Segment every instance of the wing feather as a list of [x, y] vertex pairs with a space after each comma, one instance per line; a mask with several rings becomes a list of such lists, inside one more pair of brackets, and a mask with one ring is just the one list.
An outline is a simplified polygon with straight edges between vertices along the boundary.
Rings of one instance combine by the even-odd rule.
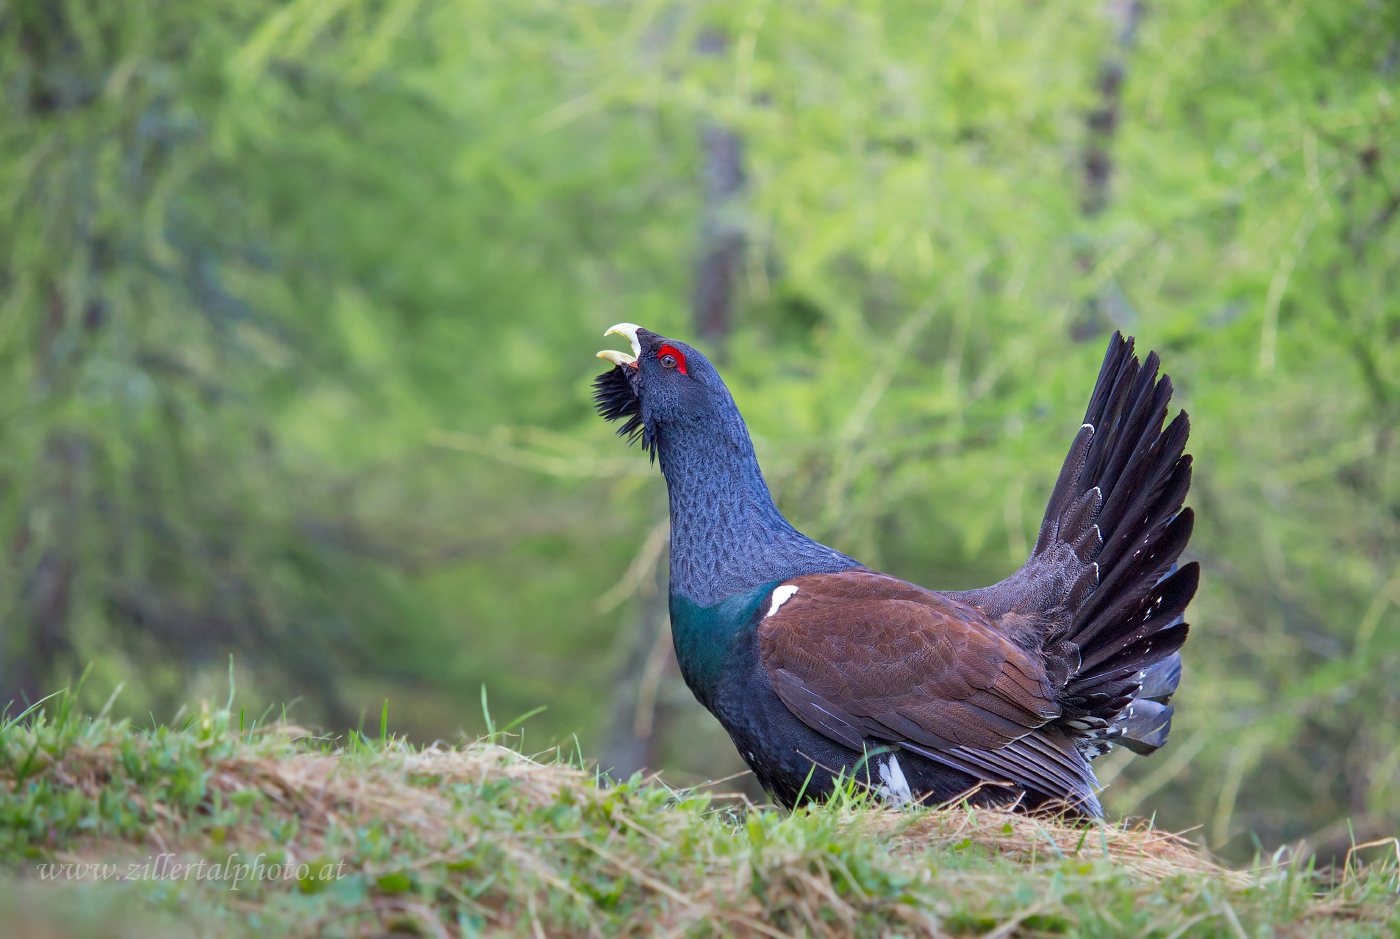
[[1023, 649], [973, 607], [873, 571], [801, 576], [785, 583], [798, 591], [759, 624], [760, 655], [780, 699], [801, 721], [829, 738], [858, 751], [870, 740], [897, 744], [989, 783], [1017, 785], [1037, 793], [1040, 799], [1060, 799], [1073, 803], [1094, 802], [1091, 770], [1073, 745], [1058, 746], [1041, 728], [1062, 714], [1041, 658]]

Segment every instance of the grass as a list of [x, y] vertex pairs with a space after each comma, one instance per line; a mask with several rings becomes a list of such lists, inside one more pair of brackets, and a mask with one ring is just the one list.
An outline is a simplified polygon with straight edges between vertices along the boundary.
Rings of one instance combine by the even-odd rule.
[[657, 935], [814, 936], [1131, 936], [1151, 938], [1400, 935], [1395, 856], [1326, 875], [1279, 856], [1249, 872], [1224, 870], [1183, 840], [1145, 826], [1068, 824], [970, 808], [885, 810], [852, 788], [827, 805], [788, 813], [703, 790], [678, 791], [641, 777], [611, 786], [555, 751], [532, 759], [509, 747], [502, 732], [464, 746], [416, 748], [386, 734], [323, 739], [284, 721], [246, 727], [243, 713], [206, 704], [181, 726], [139, 726], [76, 714], [66, 693], [0, 726], [0, 919], [15, 936], [569, 936]]

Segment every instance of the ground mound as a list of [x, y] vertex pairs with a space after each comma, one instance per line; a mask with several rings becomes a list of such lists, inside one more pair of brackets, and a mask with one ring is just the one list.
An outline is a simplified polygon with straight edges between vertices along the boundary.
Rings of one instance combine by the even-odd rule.
[[205, 708], [181, 727], [140, 727], [76, 715], [62, 702], [0, 727], [0, 844], [9, 872], [0, 907], [19, 936], [190, 934], [190, 923], [209, 935], [708, 935], [764, 936], [1120, 935], [1141, 937], [1389, 934], [1399, 924], [1395, 857], [1324, 876], [1281, 855], [1249, 872], [1224, 869], [1181, 838], [1142, 825], [1066, 823], [965, 807], [893, 811], [872, 803], [854, 786], [830, 804], [789, 814], [705, 787], [678, 791], [646, 777], [613, 784], [555, 752], [530, 758], [510, 748], [501, 734], [459, 747], [416, 748], [387, 736], [327, 739], [285, 722], [246, 728], [230, 709]]

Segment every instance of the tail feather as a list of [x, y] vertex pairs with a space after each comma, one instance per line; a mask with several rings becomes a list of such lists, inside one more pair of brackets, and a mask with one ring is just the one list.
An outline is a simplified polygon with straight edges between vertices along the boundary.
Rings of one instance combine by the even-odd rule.
[[1170, 730], [1170, 724], [1174, 709], [1172, 705], [1159, 703], [1151, 699], [1138, 698], [1134, 700], [1125, 710], [1119, 720], [1119, 726], [1122, 731], [1119, 742], [1136, 753], [1147, 756], [1166, 743]]
[[[1105, 548], [1098, 559], [1101, 567], [1114, 567], [1135, 544], [1148, 542], [1160, 527], [1168, 523], [1173, 516], [1162, 512], [1178, 512], [1190, 484], [1192, 463], [1190, 457], [1182, 454], [1185, 443], [1185, 433], [1179, 433], [1179, 440], [1171, 447], [1154, 448], [1143, 453], [1145, 464], [1150, 460], [1158, 466], [1169, 465], [1169, 471], [1159, 477], [1147, 480], [1141, 488], [1123, 486], [1114, 491], [1114, 497], [1106, 501], [1098, 522], [1103, 530], [1116, 532], [1113, 536], [1105, 538]], [[1139, 468], [1130, 465], [1129, 472]], [[1174, 424], [1184, 424], [1179, 418]]]
[[[1109, 721], [1110, 735], [1138, 753], [1149, 753], [1166, 742], [1172, 712], [1168, 702], [1181, 676], [1179, 651], [1189, 629], [1182, 617], [1199, 584], [1197, 564], [1176, 565], [1193, 528], [1193, 512], [1182, 507], [1191, 480], [1191, 458], [1185, 452], [1190, 420], [1183, 411], [1165, 426], [1173, 386], [1168, 376], [1159, 377], [1159, 357], [1152, 352], [1140, 366], [1133, 354], [1133, 340], [1113, 335], [1086, 415], [1048, 509], [1045, 528], [1060, 529], [1064, 520], [1077, 527], [1091, 522], [1103, 544], [1067, 600], [1072, 619], [1062, 639], [1078, 649], [1079, 667], [1067, 680], [1063, 693], [1067, 714], [1075, 712]], [[1081, 519], [1080, 505], [1098, 503], [1091, 519]]]
[[1159, 532], [1153, 532], [1143, 539], [1134, 555], [1114, 567], [1100, 567], [1100, 581], [1094, 592], [1077, 612], [1067, 638], [1085, 650], [1107, 640], [1103, 633], [1131, 628], [1135, 611], [1152, 612], [1170, 598], [1162, 594], [1170, 580], [1190, 578], [1191, 586], [1172, 615], [1182, 614], [1195, 592], [1198, 569], [1195, 564], [1187, 565], [1168, 577], [1163, 576], [1169, 571], [1188, 541], [1194, 522], [1194, 514], [1189, 509], [1183, 511]]
[[[1145, 644], [1126, 649], [1113, 662], [1095, 669], [1095, 675], [1079, 676], [1076, 685], [1074, 704], [1087, 713], [1094, 711], [1090, 703], [1120, 696], [1168, 699], [1175, 690], [1175, 683], [1170, 689], [1158, 688], [1152, 693], [1144, 693], [1146, 672], [1157, 667], [1159, 657], [1176, 657], [1178, 666], [1174, 681], [1179, 681], [1179, 658], [1171, 647], [1179, 648], [1185, 639], [1187, 631], [1175, 629], [1183, 623], [1174, 623], [1169, 628], [1161, 630], [1141, 641]], [[1155, 664], [1144, 666], [1144, 659], [1150, 660]]]
[[1175, 653], [1158, 662], [1144, 672], [1139, 698], [1157, 700], [1161, 703], [1165, 703], [1175, 691], [1180, 680], [1182, 668], [1180, 653]]
[[[1045, 517], [1042, 523], [1032, 557], [1044, 554], [1060, 535], [1061, 521], [1072, 497], [1070, 492], [1078, 490], [1078, 481], [1085, 466], [1094, 435], [1094, 426], [1086, 422], [1081, 427], [1071, 447], [1069, 455], [1062, 468], [1050, 498]], [[1104, 381], [1101, 374], [1099, 381]]]
[[1168, 703], [1180, 677], [1179, 650], [1189, 630], [1182, 616], [1198, 585], [1198, 565], [1177, 563], [1191, 534], [1194, 516], [1183, 504], [1191, 482], [1192, 460], [1185, 452], [1190, 420], [1183, 411], [1166, 424], [1173, 386], [1153, 352], [1141, 364], [1133, 353], [1134, 340], [1113, 334], [1083, 420], [1055, 484], [1031, 556], [1011, 578], [991, 587], [954, 594], [1002, 623], [1036, 622], [1041, 633], [1027, 640], [1040, 642], [1064, 713], [1059, 723], [1089, 757], [1106, 752], [1105, 740], [1116, 740], [1139, 752], [1150, 752], [1165, 743], [1172, 715]]
[[[1096, 447], [1091, 447], [1091, 457], [1084, 474], [1087, 478], [1102, 480], [1113, 487], [1101, 514], [1104, 526], [1112, 529], [1121, 520], [1130, 492], [1129, 485], [1143, 478], [1141, 468], [1151, 448], [1139, 448], [1150, 422], [1159, 428], [1166, 413], [1166, 401], [1172, 391], [1169, 379], [1164, 379], [1158, 388], [1153, 385], [1157, 371], [1157, 357], [1153, 352], [1145, 366], [1138, 370], [1136, 379], [1132, 384], [1116, 428], [1107, 423], [1096, 425]], [[1102, 454], [1102, 461], [1093, 458]]]

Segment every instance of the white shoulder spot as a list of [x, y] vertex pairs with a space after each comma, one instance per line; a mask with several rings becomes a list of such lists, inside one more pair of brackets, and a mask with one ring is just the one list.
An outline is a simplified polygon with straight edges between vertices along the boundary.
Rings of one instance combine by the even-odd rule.
[[884, 762], [878, 765], [880, 777], [882, 781], [879, 791], [881, 796], [897, 805], [906, 805], [913, 802], [913, 795], [896, 756], [891, 754]]
[[788, 585], [783, 585], [774, 589], [771, 595], [771, 605], [769, 611], [765, 614], [765, 618], [770, 617], [776, 613], [783, 604], [799, 591], [799, 587]]

